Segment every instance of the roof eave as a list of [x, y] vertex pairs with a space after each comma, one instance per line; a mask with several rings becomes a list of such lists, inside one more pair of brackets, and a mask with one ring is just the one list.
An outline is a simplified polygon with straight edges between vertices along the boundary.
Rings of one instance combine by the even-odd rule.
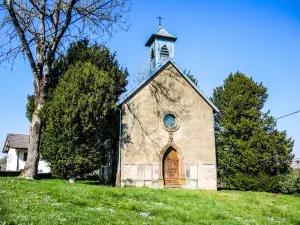
[[3, 153], [7, 153], [8, 152], [10, 148], [19, 149], [28, 149], [29, 141], [29, 137], [28, 135], [20, 134], [14, 134], [8, 133], [2, 150]]
[[172, 60], [170, 60], [175, 67], [183, 76], [188, 82], [198, 93], [207, 103], [213, 110], [213, 114], [215, 115], [216, 114], [220, 111], [209, 99], [209, 98], [205, 96], [205, 94], [194, 84], [195, 83], [191, 81], [187, 75], [183, 73], [183, 72], [177, 64]]
[[2, 153], [7, 153], [9, 152], [5, 150], [6, 146], [8, 146], [8, 136], [10, 135], [7, 135], [6, 139], [3, 146]]
[[149, 74], [147, 79], [146, 79], [142, 82], [135, 88], [133, 89], [122, 97], [117, 103], [117, 106], [119, 106], [121, 105], [128, 99], [136, 92], [141, 88], [156, 74], [165, 67], [168, 62], [170, 62], [170, 59], [169, 59], [162, 64], [157, 67], [154, 71]]
[[160, 35], [156, 34], [152, 34], [151, 36], [146, 43], [145, 46], [149, 46], [148, 47], [154, 42], [155, 38], [160, 38], [174, 41], [174, 43], [177, 39], [177, 37], [169, 36]]

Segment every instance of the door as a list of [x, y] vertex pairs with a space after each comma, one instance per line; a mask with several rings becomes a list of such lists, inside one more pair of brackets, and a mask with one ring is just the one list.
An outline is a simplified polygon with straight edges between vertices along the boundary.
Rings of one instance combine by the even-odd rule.
[[177, 152], [173, 149], [171, 147], [165, 154], [163, 165], [164, 167], [164, 184], [167, 185], [178, 184], [179, 182], [179, 161]]

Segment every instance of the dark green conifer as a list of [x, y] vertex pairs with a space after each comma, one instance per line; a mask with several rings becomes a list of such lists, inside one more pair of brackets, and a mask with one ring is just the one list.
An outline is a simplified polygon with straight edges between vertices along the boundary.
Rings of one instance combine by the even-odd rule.
[[264, 104], [268, 98], [267, 89], [260, 83], [256, 83], [254, 80], [239, 72], [231, 73], [222, 86], [218, 87], [214, 90], [212, 101], [220, 109], [220, 113], [216, 116], [215, 126], [216, 132], [216, 140], [218, 171], [218, 176], [222, 186], [231, 189], [269, 191], [280, 192], [280, 183], [285, 174], [289, 174], [291, 170], [290, 165], [293, 156], [292, 152], [293, 144], [293, 140], [287, 137], [286, 131], [279, 131], [276, 126], [276, 121], [273, 117], [269, 115], [269, 111], [265, 113], [263, 111]]

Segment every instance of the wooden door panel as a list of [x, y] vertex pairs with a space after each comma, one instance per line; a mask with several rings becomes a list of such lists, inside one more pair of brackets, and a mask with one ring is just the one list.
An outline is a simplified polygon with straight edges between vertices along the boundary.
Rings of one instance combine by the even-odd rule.
[[167, 154], [164, 158], [164, 176], [165, 184], [178, 184], [179, 182], [179, 161], [177, 153], [174, 149], [172, 149], [168, 151]]
[[170, 179], [178, 179], [178, 171], [176, 170], [169, 170], [170, 174], [169, 172], [170, 176]]
[[170, 179], [170, 175], [168, 171], [170, 171], [168, 169], [168, 165], [169, 164], [165, 163], [164, 170], [164, 178], [166, 179]]

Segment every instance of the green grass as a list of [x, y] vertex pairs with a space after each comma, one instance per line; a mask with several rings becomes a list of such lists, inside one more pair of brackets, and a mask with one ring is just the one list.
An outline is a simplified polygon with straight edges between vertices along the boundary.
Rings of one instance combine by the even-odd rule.
[[46, 180], [32, 181], [15, 178], [0, 178], [0, 224], [107, 224], [229, 224], [300, 224], [300, 198], [295, 196], [279, 195], [274, 198], [271, 193], [228, 191], [219, 191], [179, 190], [140, 188], [115, 188], [89, 184], [87, 181], [70, 184], [64, 180]]

